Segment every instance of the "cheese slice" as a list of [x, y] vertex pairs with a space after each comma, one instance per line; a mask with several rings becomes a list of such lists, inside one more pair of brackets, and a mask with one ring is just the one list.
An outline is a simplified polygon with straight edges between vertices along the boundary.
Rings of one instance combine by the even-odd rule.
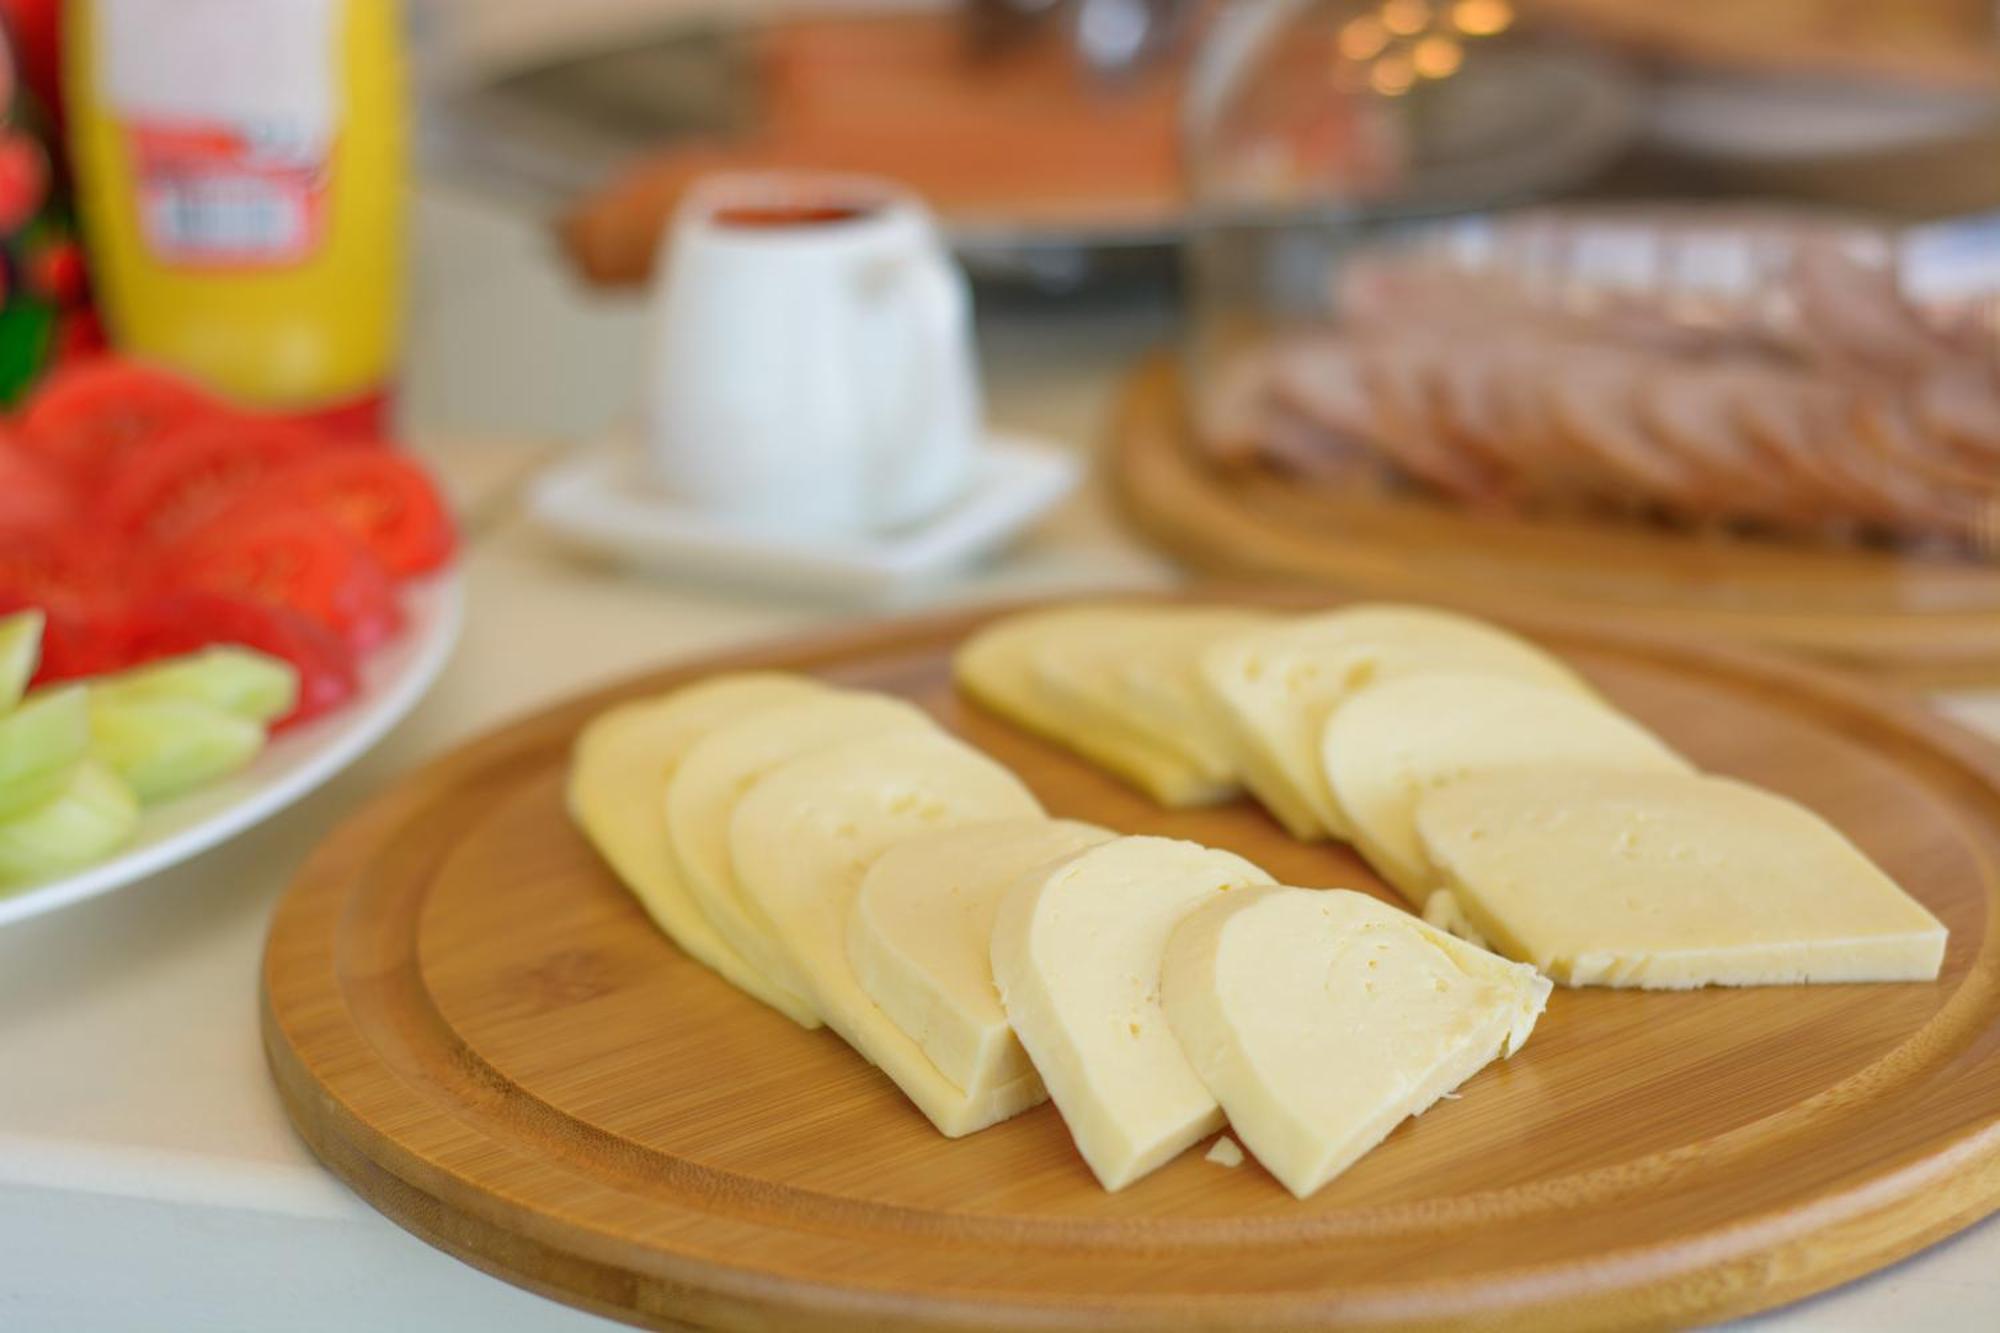
[[1244, 1145], [1297, 1197], [1308, 1197], [1382, 1141], [1399, 1122], [1419, 1113], [1499, 1056], [1511, 1054], [1527, 1039], [1546, 1003], [1551, 984], [1528, 967], [1479, 950], [1362, 893], [1263, 886], [1211, 899], [1179, 923], [1165, 953], [1160, 979], [1164, 1009], [1179, 1042]]
[[807, 678], [770, 673], [721, 676], [662, 696], [617, 706], [597, 716], [581, 731], [573, 750], [566, 791], [569, 813], [608, 864], [657, 924], [681, 949], [748, 994], [811, 1029], [820, 1025], [810, 1000], [758, 970], [718, 933], [690, 894], [669, 851], [662, 793], [688, 750], [711, 730], [768, 708], [782, 706], [825, 691]]
[[1421, 909], [1436, 878], [1415, 832], [1415, 810], [1424, 793], [1471, 774], [1535, 765], [1617, 770], [1692, 772], [1691, 766], [1643, 728], [1593, 698], [1497, 676], [1435, 672], [1388, 681], [1359, 690], [1332, 714], [1323, 736], [1323, 759], [1328, 786], [1359, 849], [1380, 874]]
[[1040, 816], [1040, 805], [1012, 773], [962, 742], [937, 730], [900, 731], [821, 750], [772, 770], [742, 798], [729, 822], [729, 842], [739, 884], [772, 927], [828, 1025], [892, 1079], [941, 1132], [953, 1138], [973, 1132], [1044, 1101], [1043, 1086], [1032, 1072], [964, 1088], [954, 1084], [863, 990], [846, 954], [847, 921], [864, 874], [874, 859], [902, 840], [958, 825]]
[[992, 967], [1007, 1017], [1049, 1090], [1085, 1161], [1106, 1190], [1118, 1190], [1147, 1174], [1224, 1124], [1220, 1108], [1176, 1041], [1160, 1006], [1160, 960], [1173, 927], [1184, 914], [1220, 895], [1272, 880], [1262, 870], [1233, 854], [1163, 837], [1125, 837], [1098, 846], [1018, 882], [1003, 898], [992, 935]]
[[1044, 612], [1025, 613], [998, 620], [969, 638], [954, 657], [954, 672], [960, 686], [983, 705], [1020, 726], [1077, 753], [1165, 805], [1176, 808], [1215, 803], [1234, 795], [1235, 784], [1207, 777], [1181, 755], [1109, 717], [1099, 715], [1047, 689], [1034, 674], [1033, 657], [1040, 643], [1089, 625], [1091, 608], [1066, 607]]
[[811, 989], [737, 880], [729, 845], [730, 818], [737, 804], [761, 777], [797, 757], [856, 739], [897, 732], [936, 730], [929, 716], [907, 702], [881, 695], [823, 688], [816, 696], [761, 710], [708, 733], [687, 751], [662, 795], [669, 844], [682, 882], [716, 932], [761, 972], [802, 995]]
[[1032, 1065], [1010, 1028], [995, 989], [990, 964], [990, 939], [1000, 896], [1025, 874], [1113, 837], [1109, 831], [1079, 822], [1028, 818], [967, 825], [919, 835], [890, 848], [866, 871], [847, 922], [848, 958], [863, 989], [954, 1083], [963, 1088], [986, 1086], [1032, 1073]]
[[1563, 664], [1527, 642], [1469, 617], [1418, 606], [1363, 605], [1302, 618], [1214, 645], [1202, 655], [1200, 669], [1211, 695], [1228, 721], [1246, 785], [1296, 838], [1351, 837], [1351, 831], [1334, 801], [1321, 770], [1321, 738], [1327, 719], [1350, 694], [1369, 683], [1432, 671], [1476, 672], [1505, 676], [1586, 694], [1589, 688]]
[[1236, 608], [1163, 604], [1098, 606], [1044, 637], [1030, 656], [1034, 676], [1052, 696], [1070, 706], [1148, 740], [1179, 757], [1206, 780], [1220, 787], [1238, 784], [1234, 747], [1223, 718], [1211, 703], [1196, 667], [1202, 652], [1215, 643], [1272, 623], [1271, 614]]
[[1935, 979], [1941, 969], [1947, 930], [1832, 826], [1802, 805], [1723, 777], [1539, 769], [1467, 779], [1426, 797], [1417, 811], [1417, 830], [1455, 903], [1497, 949], [1568, 985], [1653, 988]]

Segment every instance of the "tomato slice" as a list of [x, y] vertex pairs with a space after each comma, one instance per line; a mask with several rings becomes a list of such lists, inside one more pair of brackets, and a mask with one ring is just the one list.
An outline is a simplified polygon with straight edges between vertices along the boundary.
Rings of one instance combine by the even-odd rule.
[[302, 723], [341, 706], [359, 690], [356, 654], [343, 639], [310, 617], [287, 608], [208, 592], [182, 590], [163, 593], [141, 603], [130, 620], [128, 654], [133, 664], [185, 653], [215, 644], [237, 644], [283, 659], [299, 671], [299, 694], [294, 710], [274, 724], [274, 731]]
[[158, 573], [164, 587], [206, 591], [289, 608], [305, 614], [340, 635], [355, 651], [364, 652], [389, 638], [401, 627], [401, 617], [392, 580], [371, 553], [335, 521], [310, 509], [285, 507], [223, 513], [162, 554]]
[[257, 483], [326, 446], [312, 433], [282, 421], [247, 418], [212, 418], [186, 424], [127, 454], [115, 474], [108, 478], [93, 507], [93, 518], [104, 529], [141, 544], [164, 545], [185, 536]]
[[116, 550], [74, 529], [51, 529], [39, 532], [17, 532], [0, 540], [0, 615], [32, 607], [43, 610], [47, 619], [35, 684], [98, 674], [126, 665], [126, 602], [123, 592], [123, 565]]
[[78, 507], [74, 493], [66, 482], [52, 469], [16, 445], [11, 438], [0, 438], [0, 540], [63, 526], [74, 518]]
[[454, 526], [444, 503], [428, 473], [412, 459], [385, 451], [344, 449], [295, 462], [241, 493], [232, 508], [238, 511], [273, 505], [299, 505], [326, 514], [363, 543], [392, 575], [404, 578], [432, 571], [448, 563], [456, 544]]
[[28, 403], [19, 421], [23, 447], [80, 484], [90, 484], [110, 473], [129, 451], [167, 431], [195, 421], [234, 414], [221, 400], [177, 375], [147, 365], [111, 357], [101, 357], [63, 365], [45, 380]]

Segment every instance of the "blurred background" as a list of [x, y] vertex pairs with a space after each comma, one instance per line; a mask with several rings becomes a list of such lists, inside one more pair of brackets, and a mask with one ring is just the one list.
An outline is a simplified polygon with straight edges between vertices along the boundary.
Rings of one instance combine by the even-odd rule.
[[[1479, 207], [1537, 199], [1781, 199], [1908, 220], [1972, 212], [2000, 202], [2000, 41], [1990, 0], [1703, 0], [1670, 6], [1619, 0], [1392, 0], [1381, 4], [1207, 3], [1200, 0], [903, 0], [882, 4], [672, 0], [433, 0], [414, 11], [424, 104], [421, 285], [449, 288], [475, 263], [513, 275], [493, 308], [418, 291], [411, 411], [464, 428], [593, 429], [638, 373], [629, 321], [669, 202], [691, 176], [721, 165], [832, 166], [894, 175], [921, 190], [943, 214], [995, 317], [1055, 296], [1079, 317], [1133, 328], [1129, 348], [1170, 327], [1191, 262], [1224, 279], [1240, 255], [1199, 253], [1217, 213]], [[459, 375], [429, 349], [464, 339], [484, 347], [494, 367], [546, 374]]]

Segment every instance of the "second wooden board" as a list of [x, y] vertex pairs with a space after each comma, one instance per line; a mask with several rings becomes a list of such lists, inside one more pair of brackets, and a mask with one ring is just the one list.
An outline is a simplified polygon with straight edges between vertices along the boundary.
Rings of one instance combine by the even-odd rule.
[[1419, 497], [1322, 491], [1256, 467], [1218, 470], [1193, 448], [1182, 377], [1174, 358], [1161, 354], [1134, 371], [1114, 419], [1107, 459], [1114, 491], [1134, 525], [1177, 557], [1212, 575], [1306, 580], [1361, 595], [1436, 600], [1476, 612], [1493, 603], [1557, 614], [1611, 616], [1678, 633], [1788, 648], [1915, 686], [2000, 682], [2000, 565], [1976, 560], [1677, 532], [1637, 524], [1474, 515]]
[[2000, 761], [1987, 746], [1872, 688], [1756, 655], [1549, 623], [1529, 628], [1617, 702], [1705, 767], [1770, 786], [1831, 818], [1951, 928], [1950, 948], [1938, 983], [1666, 993], [1559, 991], [1527, 1048], [1483, 1072], [1308, 1201], [1295, 1200], [1252, 1162], [1228, 1170], [1194, 1151], [1115, 1196], [1099, 1189], [1049, 1106], [957, 1142], [940, 1138], [893, 1086], [828, 1032], [806, 1032], [727, 986], [661, 937], [568, 821], [561, 803], [568, 749], [580, 726], [604, 706], [733, 667], [788, 668], [909, 698], [1019, 773], [1054, 813], [1231, 848], [1290, 883], [1382, 888], [1344, 848], [1297, 844], [1248, 804], [1172, 814], [967, 703], [951, 687], [949, 659], [977, 616], [897, 624], [663, 672], [526, 720], [433, 765], [380, 799], [317, 853], [274, 917], [264, 973], [266, 1049], [287, 1107], [312, 1148], [372, 1203], [419, 1235], [509, 1280], [642, 1325], [747, 1328], [1281, 1328], [1481, 1324], [1524, 1329], [1678, 1324], [1752, 1311], [1818, 1291], [1906, 1254], [2000, 1206]]

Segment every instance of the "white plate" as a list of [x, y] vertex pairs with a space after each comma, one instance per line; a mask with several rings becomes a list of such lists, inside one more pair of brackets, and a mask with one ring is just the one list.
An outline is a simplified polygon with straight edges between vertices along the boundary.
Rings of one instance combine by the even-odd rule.
[[966, 495], [930, 520], [896, 532], [853, 536], [789, 533], [734, 525], [680, 505], [649, 487], [640, 455], [630, 447], [608, 446], [559, 463], [537, 479], [529, 495], [529, 509], [538, 522], [569, 543], [646, 568], [716, 580], [874, 600], [890, 599], [948, 573], [997, 548], [1070, 494], [1081, 477], [1080, 461], [1073, 452], [1042, 440], [989, 432], [976, 459]]
[[119, 854], [72, 874], [0, 893], [0, 926], [34, 917], [125, 886], [189, 858], [270, 817], [350, 765], [408, 713], [439, 674], [459, 634], [463, 596], [460, 574], [450, 572], [407, 585], [404, 591], [405, 629], [396, 639], [370, 655], [363, 666], [361, 692], [340, 709], [275, 739], [250, 768], [226, 781], [144, 811], [134, 840]]

